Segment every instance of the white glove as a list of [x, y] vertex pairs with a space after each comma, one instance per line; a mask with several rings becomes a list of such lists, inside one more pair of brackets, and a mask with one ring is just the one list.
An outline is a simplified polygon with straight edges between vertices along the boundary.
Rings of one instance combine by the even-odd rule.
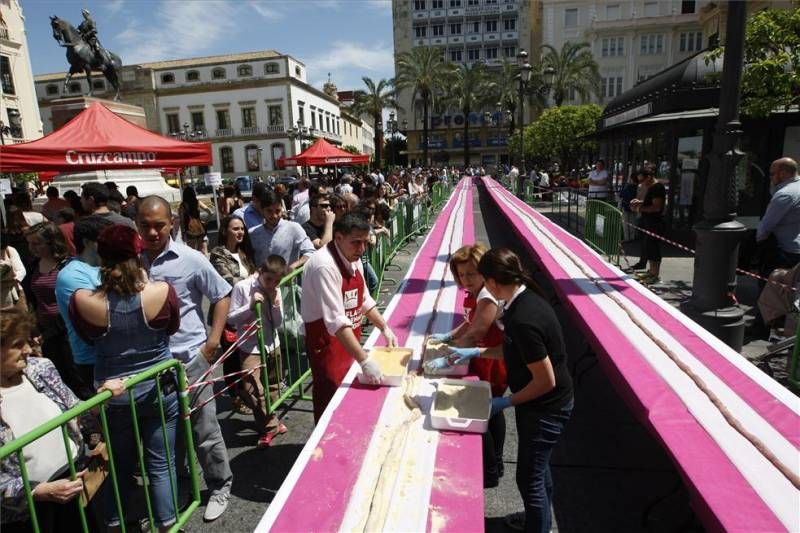
[[379, 365], [375, 360], [368, 356], [366, 359], [359, 363], [361, 367], [363, 375], [365, 376], [368, 383], [374, 385], [380, 385], [382, 378], [382, 373]]
[[386, 325], [384, 328], [382, 333], [388, 347], [397, 347], [398, 345], [397, 339], [392, 330]]

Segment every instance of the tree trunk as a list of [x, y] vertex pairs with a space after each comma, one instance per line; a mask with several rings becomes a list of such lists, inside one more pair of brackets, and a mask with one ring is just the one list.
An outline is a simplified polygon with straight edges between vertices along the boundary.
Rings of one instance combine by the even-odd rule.
[[423, 97], [423, 162], [422, 167], [428, 167], [428, 146], [429, 142], [428, 121], [429, 106], [428, 97], [426, 93]]
[[463, 140], [464, 144], [464, 167], [469, 166], [470, 160], [470, 151], [468, 134], [469, 132], [469, 108], [464, 110], [464, 136]]
[[381, 167], [382, 143], [382, 131], [378, 127], [378, 122], [380, 119], [380, 115], [373, 115], [373, 118], [375, 130], [374, 136], [375, 152], [375, 168], [379, 170]]

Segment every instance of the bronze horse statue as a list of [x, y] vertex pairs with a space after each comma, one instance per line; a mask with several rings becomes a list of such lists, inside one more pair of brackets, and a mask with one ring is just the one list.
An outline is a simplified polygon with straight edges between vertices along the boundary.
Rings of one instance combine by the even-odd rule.
[[64, 93], [72, 77], [75, 73], [85, 72], [89, 86], [88, 96], [92, 96], [93, 90], [91, 75], [92, 70], [101, 71], [108, 81], [116, 91], [115, 100], [119, 100], [120, 88], [119, 76], [122, 66], [121, 58], [99, 46], [95, 52], [90, 45], [84, 40], [79, 31], [68, 22], [55, 16], [50, 16], [54, 39], [59, 42], [60, 46], [67, 48], [66, 56], [70, 65], [70, 69], [64, 81]]

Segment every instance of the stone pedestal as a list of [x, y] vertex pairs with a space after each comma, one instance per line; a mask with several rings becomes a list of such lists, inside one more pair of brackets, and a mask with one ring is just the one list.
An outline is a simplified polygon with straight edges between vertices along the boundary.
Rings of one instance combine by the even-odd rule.
[[[125, 195], [126, 187], [131, 185], [136, 186], [140, 196], [157, 195], [162, 197], [171, 202], [180, 201], [180, 190], [167, 184], [158, 169], [132, 169], [128, 170], [103, 170], [67, 173], [62, 173], [56, 176], [51, 185], [57, 187], [60, 195], [69, 190], [74, 190], [80, 194], [81, 187], [83, 183], [94, 181], [103, 183], [109, 181], [116, 183], [120, 192]], [[104, 105], [117, 115], [141, 127], [146, 127], [146, 116], [142, 107], [109, 100], [85, 96], [72, 97], [54, 100], [52, 107], [52, 118], [54, 129], [60, 128], [85, 109], [94, 103], [98, 102]]]

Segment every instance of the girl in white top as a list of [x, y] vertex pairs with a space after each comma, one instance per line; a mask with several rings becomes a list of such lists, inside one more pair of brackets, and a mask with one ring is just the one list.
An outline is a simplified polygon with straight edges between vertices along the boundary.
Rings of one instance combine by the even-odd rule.
[[240, 342], [239, 348], [242, 370], [246, 372], [242, 381], [244, 389], [240, 392], [243, 403], [252, 409], [258, 435], [258, 448], [270, 447], [273, 437], [288, 431], [274, 413], [268, 415], [265, 403], [261, 374], [262, 363], [257, 333], [246, 339], [248, 328], [255, 320], [256, 304], [261, 304], [261, 317], [266, 354], [267, 380], [269, 386], [271, 402], [275, 402], [279, 394], [279, 386], [282, 376], [280, 346], [277, 328], [282, 324], [283, 312], [281, 293], [278, 286], [286, 271], [286, 261], [280, 255], [270, 255], [255, 273], [235, 284], [232, 293], [228, 322], [235, 326]]

